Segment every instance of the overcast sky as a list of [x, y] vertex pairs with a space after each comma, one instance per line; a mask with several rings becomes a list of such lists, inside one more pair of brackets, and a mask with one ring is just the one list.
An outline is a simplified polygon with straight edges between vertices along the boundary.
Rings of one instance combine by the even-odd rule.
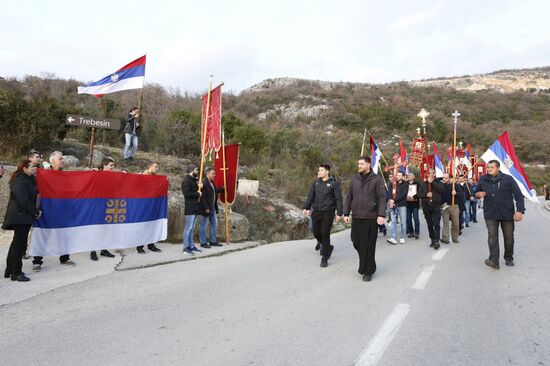
[[147, 57], [146, 82], [159, 83], [166, 87], [194, 92], [206, 89], [210, 72], [214, 75], [214, 82], [225, 82], [226, 90], [239, 91], [264, 79], [284, 76], [335, 81], [370, 82], [385, 82], [488, 72], [505, 68], [524, 68], [550, 65], [550, 27], [548, 23], [550, 1], [542, 0], [430, 0], [381, 0], [251, 1], [240, 0], [222, 1], [144, 1], [138, 0], [96, 1], [3, 0], [0, 12], [0, 76], [39, 75], [43, 72], [55, 73], [58, 77], [73, 78], [86, 82], [98, 80], [145, 53]]

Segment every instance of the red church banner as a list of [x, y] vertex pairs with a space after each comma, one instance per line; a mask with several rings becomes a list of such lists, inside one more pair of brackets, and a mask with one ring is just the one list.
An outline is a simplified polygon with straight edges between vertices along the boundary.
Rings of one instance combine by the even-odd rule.
[[[239, 144], [225, 145], [225, 158], [227, 197], [227, 204], [233, 204], [236, 197], [238, 173]], [[215, 154], [214, 167], [216, 174], [214, 182], [216, 187], [224, 187], [224, 165], [223, 161], [224, 151], [220, 151], [218, 154]], [[225, 192], [219, 195], [219, 200], [224, 203], [226, 202]]]

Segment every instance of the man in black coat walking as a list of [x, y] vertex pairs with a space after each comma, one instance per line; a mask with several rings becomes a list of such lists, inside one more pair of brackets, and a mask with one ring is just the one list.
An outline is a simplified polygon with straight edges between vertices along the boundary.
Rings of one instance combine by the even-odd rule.
[[[363, 275], [363, 281], [371, 281], [372, 276], [376, 270], [375, 254], [378, 226], [385, 222], [386, 208], [386, 191], [382, 177], [373, 173], [371, 169], [371, 158], [366, 155], [358, 159], [358, 174], [352, 177], [349, 190], [344, 203], [344, 220], [347, 225], [352, 221], [351, 234], [351, 240], [359, 255], [359, 266], [358, 273]], [[352, 217], [350, 220], [350, 213]]]
[[185, 225], [183, 235], [183, 242], [184, 248], [183, 252], [188, 255], [194, 255], [194, 252], [200, 252], [202, 251], [194, 246], [193, 239], [193, 231], [199, 211], [199, 200], [202, 194], [199, 190], [200, 186], [202, 189], [202, 183], [198, 183], [198, 176], [199, 174], [197, 166], [191, 165], [187, 169], [187, 173], [182, 182], [182, 192], [185, 199], [185, 207], [184, 211], [185, 217]]
[[490, 160], [487, 165], [487, 174], [480, 178], [477, 187], [477, 198], [484, 198], [484, 207], [483, 211], [488, 233], [489, 258], [485, 260], [485, 264], [495, 269], [499, 269], [499, 235], [498, 230], [500, 225], [504, 238], [504, 257], [506, 266], [514, 266], [514, 221], [521, 221], [525, 212], [524, 198], [518, 185], [514, 179], [509, 175], [505, 174], [500, 171], [500, 163], [496, 160]]
[[318, 177], [312, 185], [310, 189], [304, 205], [303, 212], [305, 216], [309, 216], [312, 209], [313, 232], [315, 237], [322, 245], [322, 254], [321, 267], [327, 267], [329, 259], [334, 248], [330, 242], [330, 235], [336, 211], [336, 219], [337, 223], [341, 219], [343, 211], [343, 206], [341, 189], [340, 184], [335, 178], [330, 175], [330, 165], [326, 164], [321, 164], [318, 169]]

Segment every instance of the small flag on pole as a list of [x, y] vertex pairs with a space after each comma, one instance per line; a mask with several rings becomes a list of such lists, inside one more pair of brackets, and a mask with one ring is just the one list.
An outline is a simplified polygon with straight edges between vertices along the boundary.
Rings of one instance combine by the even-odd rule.
[[378, 171], [382, 154], [377, 143], [376, 143], [373, 138], [371, 134], [370, 137], [371, 158], [371, 165], [372, 169], [375, 174], [378, 174]]

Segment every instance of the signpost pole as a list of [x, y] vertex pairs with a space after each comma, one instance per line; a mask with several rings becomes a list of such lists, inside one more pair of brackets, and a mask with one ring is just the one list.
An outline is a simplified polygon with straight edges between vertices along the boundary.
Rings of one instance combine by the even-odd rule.
[[91, 130], [90, 148], [90, 155], [89, 164], [89, 168], [92, 168], [93, 157], [94, 147], [94, 136], [95, 128], [92, 127]]

